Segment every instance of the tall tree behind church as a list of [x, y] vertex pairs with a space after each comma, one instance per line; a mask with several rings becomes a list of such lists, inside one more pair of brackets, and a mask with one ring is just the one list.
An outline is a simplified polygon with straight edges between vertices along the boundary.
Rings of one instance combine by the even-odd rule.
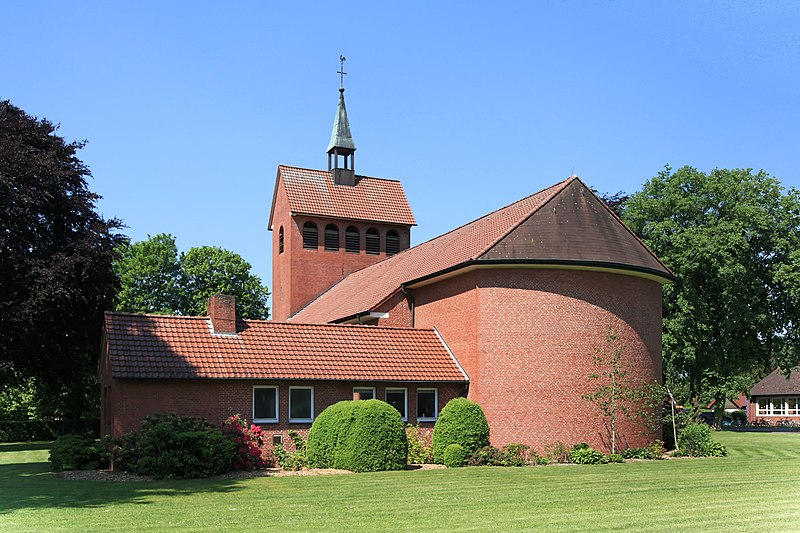
[[687, 379], [691, 398], [696, 403], [716, 398], [718, 407], [724, 405], [724, 399], [749, 388], [758, 377], [775, 365], [791, 366], [799, 363], [800, 318], [800, 195], [796, 189], [785, 190], [777, 179], [762, 171], [716, 169], [707, 174], [690, 167], [684, 167], [674, 172], [668, 166], [625, 203], [625, 221], [670, 267], [679, 279], [664, 288], [664, 354], [666, 372]]

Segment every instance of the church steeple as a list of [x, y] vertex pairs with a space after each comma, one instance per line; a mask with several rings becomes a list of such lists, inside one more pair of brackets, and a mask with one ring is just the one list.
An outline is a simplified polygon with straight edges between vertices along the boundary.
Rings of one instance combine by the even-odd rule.
[[[343, 66], [346, 58], [340, 54], [341, 67], [339, 72], [340, 76], [339, 98], [331, 138], [327, 149], [328, 157], [328, 169], [331, 173], [335, 184], [355, 186], [354, 161], [354, 153], [356, 149], [351, 133], [345, 105], [344, 95], [343, 78], [345, 74]], [[339, 167], [339, 156], [343, 156], [343, 166]]]

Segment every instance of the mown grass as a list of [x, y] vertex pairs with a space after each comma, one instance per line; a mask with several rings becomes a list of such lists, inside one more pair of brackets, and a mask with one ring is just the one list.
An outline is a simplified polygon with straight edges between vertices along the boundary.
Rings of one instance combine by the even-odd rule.
[[800, 433], [722, 433], [713, 435], [729, 448], [729, 457], [586, 466], [561, 466], [518, 468], [475, 468], [309, 477], [161, 481], [130, 483], [57, 480], [48, 470], [46, 445], [0, 445], [0, 530], [17, 532], [36, 531], [157, 531], [168, 529], [187, 531], [352, 531], [497, 531], [520, 530], [573, 531], [800, 531]]

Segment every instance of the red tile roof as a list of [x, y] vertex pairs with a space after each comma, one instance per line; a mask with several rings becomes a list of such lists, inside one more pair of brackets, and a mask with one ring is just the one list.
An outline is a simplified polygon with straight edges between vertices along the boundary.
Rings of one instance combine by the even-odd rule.
[[192, 379], [196, 378], [389, 381], [465, 382], [467, 378], [435, 330], [365, 326], [289, 324], [267, 321], [249, 320], [237, 322], [238, 335], [211, 335], [208, 318], [111, 313], [105, 313], [105, 327], [112, 377], [116, 379]]
[[[415, 221], [400, 181], [364, 176], [356, 176], [356, 186], [335, 185], [329, 172], [278, 165], [278, 179], [282, 179], [287, 192], [290, 211], [297, 214], [360, 220], [405, 225], [416, 225]], [[272, 228], [272, 213], [268, 227]]]
[[[574, 183], [581, 185], [586, 191], [590, 190], [576, 177], [572, 177], [451, 231], [349, 275], [307, 305], [290, 318], [292, 322], [324, 323], [344, 319], [373, 309], [399, 290], [402, 284], [455, 268], [465, 262], [489, 259], [486, 253], [550, 201]], [[667, 279], [673, 278], [671, 272], [611, 211], [603, 207], [607, 216], [619, 223], [630, 247], [643, 249], [637, 251], [639, 257], [648, 257], [652, 262], [646, 266]], [[546, 255], [542, 259], [551, 260], [572, 259], [555, 255]], [[622, 259], [621, 264], [629, 263], [628, 259]], [[605, 256], [601, 261], [610, 262]]]

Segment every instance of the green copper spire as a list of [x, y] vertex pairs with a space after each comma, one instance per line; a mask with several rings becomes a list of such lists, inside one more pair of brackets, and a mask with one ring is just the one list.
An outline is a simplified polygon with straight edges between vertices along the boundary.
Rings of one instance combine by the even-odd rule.
[[[354, 162], [354, 153], [356, 149], [351, 133], [345, 105], [344, 95], [343, 78], [345, 74], [343, 66], [346, 59], [340, 54], [341, 67], [339, 72], [340, 78], [339, 99], [331, 137], [327, 150], [328, 156], [328, 169], [337, 185], [355, 185]], [[340, 156], [344, 165], [340, 167]]]

